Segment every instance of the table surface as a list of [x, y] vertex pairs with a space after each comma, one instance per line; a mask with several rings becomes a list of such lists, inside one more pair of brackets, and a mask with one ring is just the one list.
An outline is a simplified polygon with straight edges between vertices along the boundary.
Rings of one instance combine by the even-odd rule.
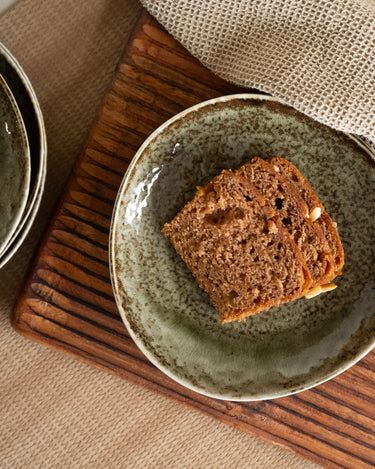
[[0, 273], [0, 349], [2, 360], [0, 420], [4, 422], [2, 439], [0, 443], [0, 459], [5, 467], [115, 467], [229, 467], [283, 467], [313, 468], [314, 464], [148, 391], [64, 356], [45, 347], [26, 340], [11, 330], [9, 314], [33, 252], [62, 192], [73, 163], [83, 146], [101, 100], [109, 86], [116, 65], [141, 7], [135, 0], [119, 1], [93, 0], [88, 11], [80, 2], [64, 1], [37, 2], [33, 0], [23, 0], [0, 19], [0, 40], [18, 57], [29, 76], [39, 97], [45, 117], [49, 144], [49, 171], [44, 199], [38, 218], [22, 249]]
[[366, 409], [372, 400], [371, 376], [373, 372], [374, 354], [370, 354], [358, 364], [342, 375], [322, 385], [294, 396], [260, 402], [236, 403], [211, 399], [188, 390], [167, 377], [152, 365], [134, 344], [121, 320], [113, 297], [108, 265], [108, 235], [114, 201], [123, 176], [136, 151], [150, 133], [169, 118], [187, 107], [212, 97], [244, 91], [215, 76], [200, 64], [149, 15], [144, 12], [135, 27], [92, 128], [84, 150], [78, 160], [66, 189], [42, 242], [22, 293], [14, 309], [13, 320], [15, 329], [27, 337], [58, 349], [74, 357], [198, 410], [255, 436], [269, 440], [317, 462], [334, 467], [372, 467], [375, 463], [374, 413]]

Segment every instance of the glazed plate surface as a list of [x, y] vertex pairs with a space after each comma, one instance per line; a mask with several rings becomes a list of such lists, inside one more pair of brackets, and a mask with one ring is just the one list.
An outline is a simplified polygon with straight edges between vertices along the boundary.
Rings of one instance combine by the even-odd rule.
[[[359, 140], [331, 129], [316, 122], [273, 98], [257, 95], [235, 95], [215, 99], [190, 108], [167, 122], [151, 135], [138, 151], [123, 180], [114, 209], [110, 239], [110, 266], [115, 298], [124, 322], [132, 337], [151, 362], [178, 382], [198, 392], [221, 399], [240, 400], [260, 400], [288, 395], [316, 385], [340, 373], [356, 362], [372, 348], [375, 342], [375, 158]], [[187, 201], [191, 200], [198, 185], [203, 186], [223, 169], [236, 169], [255, 156], [278, 156], [288, 158], [310, 182], [338, 227], [345, 252], [345, 264], [342, 276], [336, 279], [337, 289], [309, 300], [301, 299], [248, 318], [242, 323], [221, 324], [216, 311], [162, 231], [164, 223], [171, 220]]]
[[22, 217], [29, 193], [31, 166], [29, 145], [23, 120], [16, 101], [4, 78], [0, 74], [0, 254], [2, 253], [7, 243], [12, 236], [18, 225]]
[[16, 101], [24, 122], [30, 149], [31, 167], [30, 188], [25, 208], [21, 218], [15, 230], [6, 245], [0, 258], [0, 268], [4, 266], [12, 257], [17, 251], [22, 244], [28, 233], [34, 221], [40, 205], [43, 193], [46, 176], [47, 156], [47, 144], [44, 123], [41, 111], [36, 95], [28, 78], [18, 62], [6, 48], [0, 42], [0, 72], [11, 91]]

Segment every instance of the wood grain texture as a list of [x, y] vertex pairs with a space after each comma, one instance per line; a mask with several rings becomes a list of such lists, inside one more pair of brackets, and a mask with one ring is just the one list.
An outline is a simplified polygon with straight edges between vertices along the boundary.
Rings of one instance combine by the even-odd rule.
[[72, 356], [200, 411], [248, 433], [280, 445], [327, 467], [370, 468], [375, 466], [375, 353], [371, 353], [345, 373], [313, 389], [289, 397], [253, 403], [236, 403], [212, 399], [195, 393], [174, 382], [149, 363], [131, 339], [120, 318], [113, 298], [108, 267], [108, 237], [113, 204], [124, 173], [135, 152], [149, 134], [171, 116], [199, 102], [221, 95], [243, 91], [213, 75], [188, 53], [147, 14], [143, 13], [120, 62], [110, 89], [105, 97], [83, 153], [78, 160], [65, 193], [38, 251], [21, 295], [13, 311], [12, 322], [17, 331], [29, 338], [58, 349]]

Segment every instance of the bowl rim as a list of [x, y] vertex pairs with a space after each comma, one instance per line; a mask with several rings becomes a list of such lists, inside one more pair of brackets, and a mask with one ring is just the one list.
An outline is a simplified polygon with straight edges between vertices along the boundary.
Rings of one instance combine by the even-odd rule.
[[[29, 232], [37, 215], [41, 202], [44, 191], [47, 169], [47, 138], [44, 120], [39, 101], [28, 77], [21, 66], [18, 61], [2, 42], [0, 42], [0, 55], [14, 71], [22, 83], [29, 98], [33, 109], [36, 123], [38, 128], [39, 148], [38, 160], [39, 164], [35, 181], [34, 187], [31, 193], [31, 198], [28, 202], [24, 213], [22, 225], [18, 228], [6, 245], [4, 251], [0, 257], [0, 269], [9, 261], [18, 250]], [[27, 122], [25, 125], [27, 131]]]
[[8, 245], [22, 220], [25, 209], [26, 208], [30, 192], [31, 166], [31, 162], [30, 147], [27, 133], [24, 121], [20, 110], [16, 100], [11, 90], [3, 76], [0, 73], [0, 85], [8, 99], [10, 105], [14, 113], [22, 142], [23, 154], [23, 160], [25, 164], [25, 171], [23, 185], [17, 213], [10, 225], [10, 227], [4, 239], [0, 244], [0, 256], [5, 253]]
[[[342, 365], [338, 367], [332, 372], [305, 385], [301, 385], [289, 390], [266, 394], [262, 392], [250, 395], [233, 396], [229, 393], [217, 393], [207, 391], [174, 374], [169, 368], [162, 364], [158, 360], [147, 348], [131, 327], [121, 303], [119, 292], [120, 288], [116, 271], [116, 263], [115, 248], [120, 204], [131, 178], [133, 171], [148, 145], [171, 124], [200, 109], [214, 104], [236, 100], [264, 100], [278, 103], [291, 108], [291, 106], [281, 99], [268, 95], [253, 93], [242, 93], [222, 96], [204, 101], [190, 107], [173, 116], [152, 132], [139, 148], [132, 159], [124, 175], [116, 197], [111, 219], [109, 239], [109, 266], [111, 282], [115, 300], [122, 320], [125, 325], [130, 336], [140, 350], [153, 365], [177, 383], [192, 391], [211, 398], [236, 402], [251, 402], [289, 396], [315, 387], [341, 374], [367, 355], [375, 347], [375, 335], [370, 341], [368, 346], [349, 360], [343, 360]], [[338, 131], [353, 141], [375, 161], [375, 154], [369, 146], [358, 137], [354, 135]]]

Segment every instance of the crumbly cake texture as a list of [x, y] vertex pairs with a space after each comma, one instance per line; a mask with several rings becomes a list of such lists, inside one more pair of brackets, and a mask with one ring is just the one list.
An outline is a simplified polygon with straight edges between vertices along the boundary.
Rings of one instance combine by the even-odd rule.
[[340, 240], [336, 224], [330, 218], [318, 196], [306, 179], [294, 165], [284, 158], [274, 157], [268, 160], [277, 170], [293, 184], [300, 194], [307, 205], [310, 213], [313, 217], [314, 223], [322, 229], [323, 233], [326, 238], [333, 257], [334, 265], [334, 271], [335, 275], [340, 275], [344, 264], [344, 252], [342, 244]]
[[199, 188], [193, 200], [186, 204], [171, 222], [165, 224], [163, 231], [197, 280], [201, 288], [208, 292], [212, 303], [218, 311], [220, 320], [224, 323], [244, 319], [248, 316], [303, 296], [311, 285], [311, 277], [302, 253], [284, 226], [275, 210], [260, 191], [243, 176], [226, 170], [217, 176], [204, 188]]
[[281, 172], [277, 170], [275, 166], [260, 158], [256, 157], [244, 165], [238, 170], [238, 174], [243, 176], [260, 190], [278, 214], [281, 220], [301, 251], [311, 275], [311, 283], [310, 288], [330, 282], [335, 276], [334, 262], [329, 244], [320, 225], [314, 224], [310, 217], [310, 212], [306, 203], [298, 191]]
[[163, 231], [197, 280], [201, 288], [208, 292], [212, 303], [218, 311], [220, 320], [224, 323], [244, 319], [248, 316], [303, 296], [310, 298], [322, 292], [333, 290], [336, 286], [328, 283], [341, 272], [344, 262], [344, 253], [337, 229], [312, 187], [294, 165], [283, 158], [270, 158], [266, 161], [256, 157], [234, 172], [226, 170], [216, 177], [204, 188], [198, 188], [196, 195], [176, 216], [171, 222], [165, 224]]

